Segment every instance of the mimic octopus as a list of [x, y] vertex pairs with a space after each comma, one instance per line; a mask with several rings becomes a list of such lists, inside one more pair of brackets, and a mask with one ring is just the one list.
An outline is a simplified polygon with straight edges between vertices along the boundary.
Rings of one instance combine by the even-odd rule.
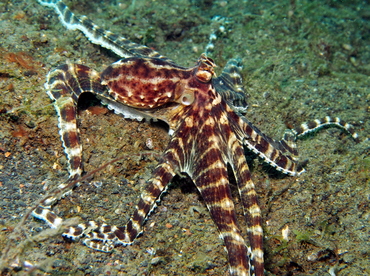
[[[350, 132], [355, 139], [358, 138], [351, 126], [336, 118], [327, 117], [299, 127], [286, 133], [284, 139], [276, 141], [266, 136], [243, 116], [247, 106], [240, 75], [241, 65], [238, 59], [230, 60], [219, 77], [214, 74], [215, 62], [210, 58], [202, 55], [195, 66], [188, 68], [182, 67], [148, 47], [139, 45], [100, 28], [85, 17], [76, 17], [63, 2], [56, 0], [38, 0], [43, 5], [53, 7], [60, 17], [61, 22], [69, 29], [82, 31], [91, 41], [113, 51], [123, 58], [107, 68], [100, 74], [84, 65], [72, 64], [63, 65], [51, 71], [48, 75], [45, 87], [58, 112], [60, 133], [69, 162], [69, 180], [58, 187], [62, 190], [82, 175], [82, 149], [79, 139], [79, 131], [76, 123], [78, 98], [82, 93], [89, 92], [96, 94], [108, 107], [126, 118], [137, 119], [153, 119], [165, 121], [170, 127], [170, 141], [139, 200], [136, 209], [125, 226], [111, 226], [90, 221], [67, 229], [63, 235], [72, 239], [84, 237], [84, 243], [93, 249], [109, 252], [114, 246], [131, 244], [142, 231], [146, 219], [175, 175], [185, 176], [191, 179], [200, 193], [223, 240], [227, 251], [230, 275], [264, 275], [263, 242], [263, 234], [260, 210], [255, 189], [247, 163], [245, 153], [245, 148], [251, 151], [282, 173], [294, 176], [298, 175], [304, 171], [297, 161], [294, 140], [299, 136], [325, 125], [336, 125]], [[229, 182], [230, 173], [232, 173], [237, 185], [247, 224], [248, 246], [238, 225]], [[40, 206], [35, 209], [34, 216], [43, 219], [53, 227], [60, 225], [62, 220], [48, 208], [56, 201], [57, 197], [50, 197]]]

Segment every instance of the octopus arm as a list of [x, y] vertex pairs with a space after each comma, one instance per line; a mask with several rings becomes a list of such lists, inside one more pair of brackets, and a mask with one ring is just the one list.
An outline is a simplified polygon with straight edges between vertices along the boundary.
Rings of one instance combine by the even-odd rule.
[[253, 125], [244, 117], [239, 117], [236, 131], [238, 134], [240, 139], [247, 148], [255, 153], [266, 162], [278, 170], [287, 175], [295, 176], [300, 174], [305, 171], [299, 165], [297, 158], [297, 153], [295, 144], [294, 142], [295, 136], [292, 132], [287, 132], [282, 140], [278, 141], [274, 140], [261, 132], [258, 128]]
[[149, 215], [155, 208], [157, 203], [160, 199], [161, 195], [166, 191], [171, 180], [176, 174], [174, 170], [173, 164], [167, 161], [161, 161], [153, 172], [153, 177], [149, 180], [145, 190], [141, 195], [136, 208], [126, 225], [122, 226], [113, 226], [94, 222], [82, 223], [76, 226], [70, 227], [63, 233], [64, 237], [75, 239], [83, 236], [87, 237], [82, 241], [85, 245], [95, 250], [106, 252], [110, 252], [114, 247], [114, 245], [131, 245], [137, 237], [143, 232], [143, 226]]
[[[210, 212], [212, 218], [220, 233], [220, 236], [223, 240], [227, 251], [231, 275], [244, 275], [243, 273], [249, 270], [249, 263], [248, 250], [245, 242], [237, 223], [235, 208], [232, 199], [228, 177], [227, 167], [219, 155], [216, 161], [211, 164], [207, 161], [207, 156], [200, 161], [203, 161], [201, 167], [203, 170], [197, 170], [194, 174], [193, 180], [205, 203]], [[216, 156], [210, 150], [208, 160], [215, 160]]]

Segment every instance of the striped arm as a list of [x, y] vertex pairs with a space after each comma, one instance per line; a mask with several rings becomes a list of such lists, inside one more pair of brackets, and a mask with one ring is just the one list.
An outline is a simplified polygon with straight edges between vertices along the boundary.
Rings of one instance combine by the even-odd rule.
[[[236, 215], [231, 195], [226, 166], [221, 161], [216, 163], [202, 172], [196, 172], [195, 183], [207, 206], [213, 219], [219, 230], [220, 236], [223, 240], [227, 250], [230, 269], [230, 274], [233, 276], [237, 276], [248, 275], [249, 265], [247, 253], [248, 251], [245, 242], [237, 225]], [[211, 150], [209, 154], [213, 154]]]
[[79, 17], [73, 14], [63, 2], [59, 0], [37, 0], [41, 5], [53, 8], [59, 16], [61, 22], [68, 30], [79, 30], [93, 43], [101, 46], [112, 51], [121, 57], [147, 57], [158, 58], [171, 62], [171, 60], [161, 55], [148, 47], [134, 43], [124, 37], [120, 37], [112, 33], [101, 28], [95, 24], [85, 16], [81, 16]]
[[230, 106], [235, 112], [245, 114], [247, 110], [248, 105], [246, 100], [245, 91], [242, 85], [241, 71], [242, 67], [240, 59], [230, 59], [225, 66], [220, 76], [212, 79], [212, 83], [215, 89], [221, 96]]
[[295, 142], [295, 140], [324, 127], [330, 127], [334, 126], [342, 129], [349, 133], [356, 142], [360, 142], [358, 134], [354, 130], [353, 126], [343, 121], [339, 118], [332, 118], [328, 116], [320, 120], [317, 119], [313, 121], [301, 124], [300, 126], [295, 129], [289, 130], [286, 131], [282, 140], [276, 141], [270, 138], [264, 134], [244, 117], [240, 117], [239, 126], [240, 124], [245, 135], [244, 142], [245, 146], [254, 152], [266, 162], [277, 169], [277, 170], [289, 175], [294, 176], [299, 175], [305, 171], [298, 162], [298, 154]]
[[106, 88], [100, 84], [100, 78], [97, 72], [85, 66], [76, 64], [65, 64], [49, 72], [45, 86], [48, 95], [54, 102], [55, 108], [58, 114], [59, 125], [59, 131], [68, 161], [68, 167], [70, 179], [74, 179], [82, 174], [82, 149], [79, 138], [79, 130], [77, 124], [77, 104], [79, 96], [83, 93], [88, 92], [93, 92], [97, 94], [103, 94]]
[[[41, 206], [37, 206], [37, 207], [32, 213], [33, 217], [37, 218], [46, 222], [49, 226], [50, 227], [54, 229], [58, 228], [62, 223], [63, 221], [63, 219], [58, 216], [47, 207]], [[52, 199], [49, 205], [51, 205], [55, 199], [54, 197], [50, 198]]]
[[125, 226], [121, 227], [102, 224], [92, 221], [86, 223], [82, 223], [76, 226], [71, 227], [64, 232], [63, 236], [74, 240], [83, 237], [87, 237], [82, 241], [85, 245], [95, 250], [106, 252], [110, 252], [114, 247], [114, 245], [129, 245], [133, 243], [137, 236], [142, 233], [143, 225], [150, 214], [156, 206], [156, 202], [160, 200], [160, 196], [167, 190], [168, 185], [176, 173], [174, 171], [171, 165], [166, 162], [161, 162], [156, 168], [153, 173], [153, 178], [150, 179], [146, 188], [142, 194], [133, 214]]
[[304, 169], [300, 167], [297, 161], [297, 152], [294, 140], [295, 137], [293, 132], [286, 132], [282, 141], [275, 141], [264, 134], [256, 127], [249, 122], [244, 116], [237, 119], [242, 130], [240, 136], [243, 137], [243, 142], [246, 147], [251, 150], [267, 163], [276, 168], [276, 170], [288, 175], [295, 176], [299, 175], [304, 172]]
[[[236, 276], [249, 275], [250, 267], [248, 251], [245, 241], [237, 224], [236, 213], [230, 189], [225, 153], [230, 152], [226, 149], [227, 144], [219, 140], [217, 133], [206, 133], [210, 136], [203, 139], [201, 144], [196, 145], [200, 147], [196, 149], [197, 155], [193, 157], [189, 171], [189, 175], [193, 180], [203, 199], [209, 211], [214, 222], [218, 228], [221, 238], [224, 242], [228, 256], [230, 275]], [[226, 137], [229, 130], [224, 129]], [[207, 128], [207, 123], [203, 128]], [[198, 132], [202, 132], [201, 128]]]
[[337, 127], [344, 130], [349, 133], [352, 137], [357, 143], [360, 142], [358, 134], [355, 131], [352, 125], [347, 123], [339, 118], [337, 117], [334, 118], [327, 116], [326, 117], [301, 124], [301, 125], [293, 130], [293, 131], [298, 139], [299, 138], [305, 135], [316, 131], [324, 127], [333, 127], [331, 126]]
[[262, 226], [261, 211], [259, 207], [258, 198], [257, 194], [255, 190], [255, 186], [252, 180], [249, 168], [245, 159], [244, 150], [236, 139], [232, 143], [231, 151], [233, 160], [230, 163], [232, 164], [233, 170], [238, 187], [239, 194], [243, 205], [244, 215], [245, 216], [248, 228], [248, 236], [250, 248], [251, 271], [253, 271], [256, 276], [264, 276], [263, 240], [263, 231]]
[[38, 206], [33, 212], [33, 216], [47, 222], [50, 227], [56, 228], [62, 223], [62, 219], [55, 214], [50, 210], [50, 206], [61, 197], [63, 197], [70, 193], [74, 186], [78, 184], [76, 181], [81, 175], [83, 171], [82, 156], [82, 148], [79, 137], [79, 130], [77, 124], [77, 104], [79, 96], [85, 92], [99, 92], [103, 94], [105, 88], [100, 83], [100, 78], [97, 72], [83, 65], [71, 64], [65, 64], [49, 72], [45, 86], [48, 95], [54, 102], [54, 106], [58, 115], [58, 120], [59, 132], [65, 152], [67, 156], [69, 177], [68, 181], [59, 185], [54, 193], [43, 202], [42, 206]]

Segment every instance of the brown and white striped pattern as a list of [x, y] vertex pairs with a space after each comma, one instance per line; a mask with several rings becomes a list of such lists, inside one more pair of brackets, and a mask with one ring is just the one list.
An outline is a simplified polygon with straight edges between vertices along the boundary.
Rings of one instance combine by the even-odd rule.
[[337, 117], [332, 118], [332, 117], [327, 116], [321, 119], [318, 119], [305, 123], [302, 124], [298, 127], [293, 130], [297, 138], [316, 131], [324, 127], [330, 127], [334, 126], [344, 130], [349, 133], [356, 142], [360, 142], [358, 134], [354, 130], [353, 126]]
[[121, 57], [151, 57], [160, 58], [169, 61], [171, 60], [161, 55], [147, 46], [137, 44], [123, 37], [118, 36], [97, 26], [85, 16], [77, 16], [71, 12], [67, 6], [61, 0], [37, 0], [42, 5], [54, 8], [54, 9], [59, 16], [60, 21], [68, 30], [79, 30], [93, 43], [101, 46], [112, 51]]
[[[195, 67], [187, 68], [179, 66], [145, 46], [139, 45], [101, 29], [85, 17], [77, 17], [59, 0], [38, 0], [41, 4], [52, 7], [56, 10], [63, 24], [69, 29], [79, 29], [93, 42], [113, 51], [122, 57], [127, 57], [109, 66], [101, 75], [86, 66], [75, 64], [63, 65], [50, 72], [45, 86], [48, 94], [54, 102], [58, 114], [60, 133], [69, 163], [70, 180], [59, 186], [63, 192], [82, 175], [82, 150], [79, 139], [79, 131], [76, 124], [78, 97], [85, 92], [91, 92], [99, 97], [111, 108], [129, 118], [154, 118], [166, 121], [170, 126], [172, 137], [144, 192], [141, 196], [133, 214], [127, 223], [122, 226], [111, 226], [90, 221], [66, 229], [63, 235], [73, 239], [83, 237], [86, 245], [94, 249], [107, 252], [111, 251], [115, 245], [130, 245], [141, 232], [146, 219], [175, 175], [188, 175], [194, 182], [205, 202], [226, 246], [230, 267], [230, 274], [234, 276], [249, 275], [263, 276], [263, 233], [261, 219], [261, 214], [255, 189], [244, 153], [244, 147], [248, 148], [272, 166], [283, 173], [291, 175], [299, 175], [303, 171], [298, 162], [296, 146], [294, 142], [296, 138], [327, 125], [335, 125], [346, 130], [356, 139], [358, 138], [352, 127], [337, 118], [329, 118], [305, 124], [295, 130], [286, 133], [282, 140], [276, 141], [268, 137], [241, 115], [246, 112], [247, 105], [240, 75], [241, 63], [237, 60], [229, 61], [220, 77], [214, 77], [212, 60], [202, 55]], [[231, 195], [227, 168], [229, 164], [236, 180], [248, 227], [247, 231], [239, 230], [233, 201]], [[48, 222], [51, 227], [57, 227], [63, 221], [48, 208], [59, 198], [51, 197], [34, 211], [35, 216]], [[249, 247], [245, 241], [246, 236], [249, 241]], [[127, 112], [135, 112], [131, 116]]]
[[228, 104], [237, 112], [241, 114], [246, 114], [248, 106], [244, 88], [243, 89], [242, 82], [241, 73], [242, 67], [240, 59], [230, 59], [225, 66], [220, 76], [212, 79], [212, 83], [215, 89]]

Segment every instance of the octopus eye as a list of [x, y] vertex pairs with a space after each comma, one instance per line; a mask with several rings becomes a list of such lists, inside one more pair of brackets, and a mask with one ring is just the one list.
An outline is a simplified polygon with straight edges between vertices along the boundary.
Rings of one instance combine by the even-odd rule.
[[184, 105], [191, 105], [194, 101], [194, 93], [185, 93], [185, 94], [181, 96], [181, 103]]
[[186, 106], [187, 106], [191, 105], [194, 101], [195, 97], [194, 98], [194, 93], [193, 91], [189, 91], [187, 92], [182, 95], [181, 96], [177, 102], [178, 102]]

